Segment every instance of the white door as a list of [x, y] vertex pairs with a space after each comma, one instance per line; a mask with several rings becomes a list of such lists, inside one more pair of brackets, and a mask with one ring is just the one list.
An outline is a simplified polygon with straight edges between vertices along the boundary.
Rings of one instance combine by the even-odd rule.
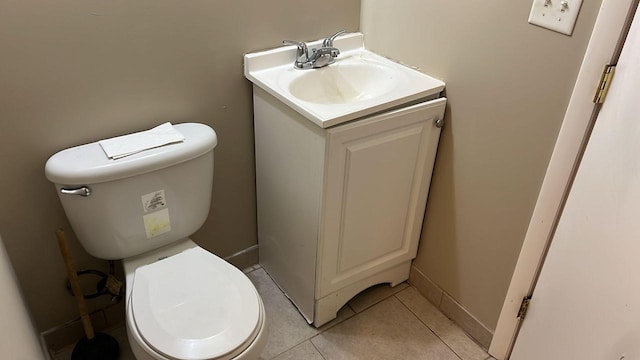
[[511, 360], [544, 359], [596, 359], [601, 360], [640, 359], [640, 95], [638, 91], [640, 80], [640, 21], [636, 13], [636, 20], [632, 26], [619, 61], [610, 92], [597, 120], [535, 289], [529, 311], [518, 336], [511, 356]]

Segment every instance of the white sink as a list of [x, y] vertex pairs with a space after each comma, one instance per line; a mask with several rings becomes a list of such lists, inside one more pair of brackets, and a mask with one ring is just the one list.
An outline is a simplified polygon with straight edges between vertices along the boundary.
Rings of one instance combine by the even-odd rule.
[[[318, 104], [342, 104], [350, 102], [358, 102], [378, 98], [394, 90], [401, 80], [406, 80], [401, 75], [380, 64], [358, 57], [350, 56], [330, 66], [302, 73], [290, 80], [283, 76], [281, 80], [288, 82], [288, 89], [289, 93], [300, 100]], [[282, 87], [287, 85], [281, 83]]]
[[[296, 50], [295, 46], [285, 46], [274, 49], [245, 55], [245, 76], [256, 85], [297, 111], [322, 128], [326, 128], [416, 100], [437, 96], [444, 88], [445, 84], [441, 81], [415, 70], [378, 55], [364, 48], [362, 33], [351, 33], [337, 38], [334, 44], [341, 52], [335, 63], [319, 69], [300, 70], [293, 67]], [[307, 44], [311, 48], [321, 46], [321, 40]]]

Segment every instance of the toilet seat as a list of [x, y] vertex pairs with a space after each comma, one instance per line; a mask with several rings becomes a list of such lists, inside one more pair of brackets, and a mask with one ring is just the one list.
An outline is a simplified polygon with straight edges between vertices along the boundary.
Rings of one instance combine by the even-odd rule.
[[263, 321], [259, 296], [251, 282], [242, 272], [223, 260], [201, 248], [196, 247], [148, 265], [142, 266], [135, 271], [130, 302], [130, 307], [137, 330], [146, 344], [163, 356], [176, 359], [206, 359], [229, 358], [242, 351], [252, 343], [261, 327]]

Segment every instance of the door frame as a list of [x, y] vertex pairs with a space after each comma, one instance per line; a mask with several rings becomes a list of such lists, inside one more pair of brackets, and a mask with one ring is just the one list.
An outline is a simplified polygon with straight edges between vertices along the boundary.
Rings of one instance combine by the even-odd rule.
[[592, 100], [603, 69], [606, 64], [615, 63], [619, 54], [639, 0], [603, 0], [594, 27], [561, 127], [538, 197], [507, 293], [489, 349], [490, 354], [499, 360], [508, 359], [519, 329], [520, 321], [517, 316], [523, 298], [532, 294], [560, 215], [585, 147], [601, 105], [595, 105]]

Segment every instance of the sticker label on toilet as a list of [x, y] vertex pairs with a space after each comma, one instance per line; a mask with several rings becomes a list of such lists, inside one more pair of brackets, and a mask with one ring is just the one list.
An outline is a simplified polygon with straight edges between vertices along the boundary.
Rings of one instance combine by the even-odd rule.
[[147, 238], [149, 239], [171, 231], [171, 227], [169, 213], [168, 208], [163, 209], [143, 216], [144, 225]]
[[154, 211], [166, 206], [167, 204], [164, 190], [159, 190], [142, 196], [141, 198], [143, 206], [144, 212]]

